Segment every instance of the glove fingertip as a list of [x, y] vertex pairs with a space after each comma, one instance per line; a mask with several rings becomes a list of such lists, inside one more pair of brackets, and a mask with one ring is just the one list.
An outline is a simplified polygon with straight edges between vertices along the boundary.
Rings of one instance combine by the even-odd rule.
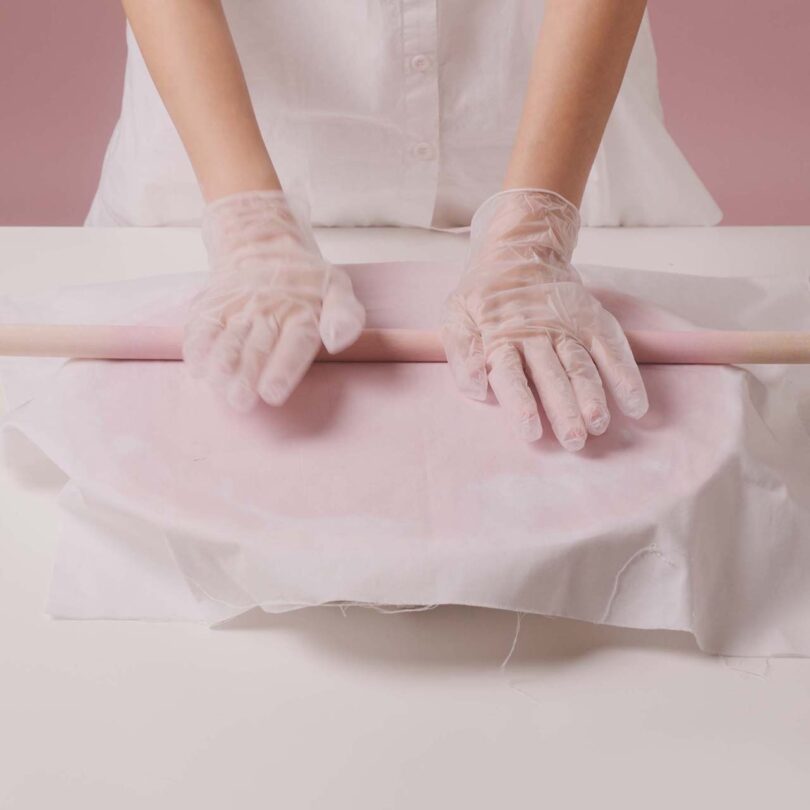
[[480, 364], [475, 357], [460, 359], [451, 352], [448, 356], [448, 362], [456, 385], [460, 392], [469, 398], [478, 401], [486, 401], [489, 386], [482, 358]]
[[533, 442], [538, 440], [542, 437], [543, 431], [539, 416], [535, 414], [528, 419], [519, 421], [516, 425], [516, 431], [521, 439], [527, 442]]
[[649, 409], [649, 404], [646, 392], [643, 387], [630, 390], [619, 402], [622, 412], [627, 416], [636, 420], [640, 419], [646, 414]]
[[610, 423], [610, 414], [608, 410], [601, 405], [597, 405], [589, 410], [587, 418], [585, 422], [587, 430], [592, 436], [599, 436], [605, 433]]
[[356, 342], [363, 330], [364, 320], [350, 319], [321, 319], [319, 333], [324, 346], [330, 354], [337, 354]]
[[287, 400], [291, 393], [290, 387], [277, 383], [267, 383], [262, 386], [259, 392], [261, 399], [269, 405], [276, 407], [283, 405]]
[[359, 337], [365, 325], [366, 319], [366, 312], [364, 307], [354, 296], [349, 282], [347, 287], [333, 283], [323, 302], [318, 328], [322, 343], [329, 353], [334, 354], [344, 350], [354, 343]]

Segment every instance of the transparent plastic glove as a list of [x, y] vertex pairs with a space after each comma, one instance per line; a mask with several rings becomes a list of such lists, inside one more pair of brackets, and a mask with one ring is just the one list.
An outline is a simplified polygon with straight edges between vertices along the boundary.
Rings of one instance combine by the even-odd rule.
[[354, 295], [348, 274], [323, 259], [310, 228], [306, 202], [279, 191], [261, 191], [236, 194], [213, 202], [205, 211], [202, 230], [212, 272], [209, 283], [192, 301], [185, 329], [183, 356], [191, 375], [206, 378], [223, 391], [231, 407], [246, 412], [255, 406], [259, 398], [272, 405], [281, 405], [301, 380], [323, 344], [331, 354], [343, 350], [357, 339], [365, 323], [365, 311]]
[[568, 451], [582, 449], [588, 434], [599, 435], [605, 431], [610, 420], [603, 380], [623, 413], [638, 419], [648, 410], [648, 400], [642, 379], [620, 324], [587, 290], [571, 262], [580, 224], [577, 208], [559, 194], [541, 189], [512, 189], [494, 194], [479, 207], [471, 222], [469, 251], [460, 283], [445, 304], [441, 335], [451, 370], [460, 389], [473, 399], [485, 400], [489, 385], [520, 436], [531, 442], [543, 434], [537, 403], [528, 381], [533, 383], [556, 438]]

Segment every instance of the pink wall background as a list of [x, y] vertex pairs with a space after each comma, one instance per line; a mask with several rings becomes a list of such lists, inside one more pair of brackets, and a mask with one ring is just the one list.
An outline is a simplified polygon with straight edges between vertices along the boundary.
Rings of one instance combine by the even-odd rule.
[[803, 0], [650, 0], [649, 5], [659, 64], [659, 79], [667, 127], [724, 212], [725, 225], [776, 224], [810, 226], [810, 2]]
[[106, 144], [119, 111], [125, 53], [123, 12], [117, 0], [0, 0], [0, 225], [80, 225], [95, 189]]
[[[658, 52], [661, 88], [668, 128], [725, 212], [724, 224], [810, 224], [810, 3], [805, 0], [773, 0], [743, 3], [738, 0], [650, 0], [653, 32]], [[95, 188], [106, 143], [119, 111], [124, 57], [124, 19], [119, 3], [111, 0], [0, 0], [0, 225], [78, 225], [82, 221]]]

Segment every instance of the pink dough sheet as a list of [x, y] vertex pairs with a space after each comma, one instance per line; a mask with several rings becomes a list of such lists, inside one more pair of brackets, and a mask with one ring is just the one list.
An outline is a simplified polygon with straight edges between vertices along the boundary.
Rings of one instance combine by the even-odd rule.
[[[545, 614], [624, 626], [689, 630], [705, 651], [734, 655], [810, 654], [810, 422], [807, 369], [714, 367], [648, 365], [642, 369], [652, 409], [637, 423], [613, 409], [610, 429], [575, 455], [564, 451], [548, 435], [531, 446], [516, 440], [493, 398], [481, 404], [460, 397], [444, 364], [318, 364], [283, 408], [260, 407], [250, 415], [235, 414], [178, 362], [45, 361], [32, 359], [0, 364], [11, 407], [4, 430], [25, 436], [69, 477], [61, 498], [66, 518], [49, 607], [53, 615], [196, 620], [216, 624], [257, 606], [269, 613], [337, 602], [392, 608], [466, 604]], [[799, 282], [778, 282], [755, 301], [756, 280], [694, 279], [609, 268], [582, 268], [587, 281], [627, 329], [684, 329], [711, 316], [711, 302], [724, 311], [715, 328], [809, 328], [810, 306], [802, 311]], [[435, 328], [440, 303], [459, 269], [439, 262], [347, 265], [372, 327]], [[172, 276], [83, 288], [97, 322], [178, 324], [200, 277]], [[83, 291], [76, 288], [37, 303], [7, 300], [0, 308], [2, 318], [78, 317]], [[97, 582], [86, 562], [96, 554]]]

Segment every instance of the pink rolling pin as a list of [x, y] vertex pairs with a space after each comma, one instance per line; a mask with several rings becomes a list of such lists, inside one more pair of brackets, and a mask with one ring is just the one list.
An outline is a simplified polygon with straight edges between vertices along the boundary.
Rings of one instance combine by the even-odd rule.
[[[0, 355], [65, 357], [79, 359], [154, 360], [182, 360], [182, 327], [155, 326], [55, 325], [0, 324]], [[660, 364], [715, 364], [810, 363], [810, 332], [767, 331], [628, 331], [627, 335], [637, 362]], [[340, 354], [330, 355], [324, 350], [317, 356], [319, 362], [445, 362], [446, 358], [437, 331], [399, 329], [366, 329], [355, 344]]]

